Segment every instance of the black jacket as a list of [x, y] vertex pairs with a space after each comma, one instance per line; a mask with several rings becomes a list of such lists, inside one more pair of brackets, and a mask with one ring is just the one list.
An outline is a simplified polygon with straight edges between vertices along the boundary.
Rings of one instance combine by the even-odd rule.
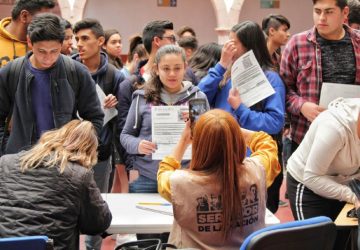
[[99, 190], [94, 181], [92, 171], [85, 168], [77, 164], [69, 163], [64, 172], [60, 174], [58, 167], [40, 167], [22, 172], [20, 169], [19, 159], [24, 152], [16, 154], [6, 155], [0, 158], [0, 238], [7, 237], [38, 235], [46, 235], [54, 240], [54, 245], [56, 250], [74, 250], [79, 249], [79, 233], [94, 235], [104, 232], [109, 226], [111, 222], [112, 216], [107, 204], [102, 198]]
[[[77, 118], [77, 111], [83, 119], [91, 121], [99, 134], [103, 124], [103, 113], [96, 93], [95, 84], [86, 68], [81, 63], [75, 62], [75, 68], [78, 75], [78, 92], [76, 96], [71, 86], [68, 81], [62, 56], [60, 56], [55, 65], [50, 69], [51, 73], [51, 90], [53, 113], [55, 128], [59, 128], [71, 120]], [[26, 56], [25, 61], [20, 74], [15, 98], [10, 96], [12, 95], [10, 85], [15, 83], [8, 82], [8, 77], [11, 62], [4, 67], [0, 69], [0, 142], [2, 142], [4, 135], [5, 121], [11, 109], [11, 100], [15, 100], [12, 115], [12, 126], [10, 135], [5, 148], [5, 153], [1, 147], [0, 151], [0, 155], [7, 153], [15, 153], [27, 148], [36, 142], [36, 125], [32, 109], [31, 90], [31, 83], [34, 77], [29, 70], [29, 58], [33, 52], [29, 52]]]

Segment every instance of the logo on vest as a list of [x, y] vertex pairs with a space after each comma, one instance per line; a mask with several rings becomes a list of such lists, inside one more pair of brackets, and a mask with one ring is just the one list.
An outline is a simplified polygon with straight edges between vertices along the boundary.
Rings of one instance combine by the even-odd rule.
[[[222, 199], [221, 195], [210, 194], [210, 198], [206, 195], [196, 198], [197, 204], [196, 210], [197, 216], [198, 232], [217, 232], [221, 231], [222, 217]], [[235, 226], [243, 226], [250, 225], [258, 221], [258, 209], [259, 203], [257, 191], [257, 187], [255, 184], [250, 187], [248, 191], [242, 192], [241, 196], [242, 212], [242, 221], [237, 221]]]

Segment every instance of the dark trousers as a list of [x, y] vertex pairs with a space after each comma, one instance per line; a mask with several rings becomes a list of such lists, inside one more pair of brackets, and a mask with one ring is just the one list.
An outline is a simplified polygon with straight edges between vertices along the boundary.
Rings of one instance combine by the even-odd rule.
[[323, 197], [316, 194], [301, 183], [297, 182], [291, 175], [290, 173], [287, 173], [287, 189], [291, 208], [293, 215], [296, 220], [301, 220], [318, 216], [326, 216], [330, 218], [334, 221], [346, 203], [341, 201]]

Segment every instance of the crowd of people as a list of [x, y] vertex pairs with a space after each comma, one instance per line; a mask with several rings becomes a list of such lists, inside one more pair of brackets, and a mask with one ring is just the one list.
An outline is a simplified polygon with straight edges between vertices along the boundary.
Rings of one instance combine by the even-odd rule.
[[[272, 14], [265, 17], [260, 25], [252, 21], [246, 21], [236, 24], [230, 29], [228, 41], [221, 45], [214, 42], [200, 45], [194, 29], [185, 25], [175, 32], [173, 23], [167, 19], [148, 22], [140, 34], [129, 38], [130, 47], [125, 60], [122, 48], [123, 37], [117, 29], [104, 30], [98, 19], [85, 18], [73, 24], [62, 18], [49, 12], [55, 5], [54, 0], [16, 0], [10, 16], [0, 21], [0, 185], [0, 237], [46, 234], [54, 240], [55, 249], [79, 249], [79, 234], [85, 234], [86, 249], [101, 250], [102, 236], [111, 223], [111, 212], [100, 194], [109, 192], [158, 193], [173, 204], [174, 222], [168, 241], [180, 248], [219, 249], [238, 249], [247, 235], [265, 226], [265, 208], [275, 213], [284, 202], [280, 200], [280, 190], [286, 168], [287, 193], [294, 218], [298, 220], [324, 215], [334, 220], [346, 202], [351, 203], [360, 208], [359, 200], [346, 184], [350, 179], [358, 177], [360, 164], [360, 98], [337, 98], [325, 107], [319, 104], [322, 83], [331, 83], [360, 85], [360, 33], [356, 30], [360, 25], [360, 2], [353, 0], [313, 0], [314, 28], [289, 37], [290, 21], [284, 15]], [[192, 125], [187, 111], [180, 115], [185, 127], [172, 153], [161, 160], [155, 160], [152, 156], [159, 147], [153, 139], [153, 121], [152, 110], [158, 106], [188, 106], [189, 100], [202, 98], [208, 110]], [[236, 60], [251, 50], [274, 93], [253, 105], [247, 106], [241, 98], [241, 91], [233, 87], [232, 68]], [[198, 215], [212, 211], [218, 219], [206, 222], [211, 230], [204, 232], [199, 225]], [[191, 160], [185, 160], [183, 155], [191, 144]]]

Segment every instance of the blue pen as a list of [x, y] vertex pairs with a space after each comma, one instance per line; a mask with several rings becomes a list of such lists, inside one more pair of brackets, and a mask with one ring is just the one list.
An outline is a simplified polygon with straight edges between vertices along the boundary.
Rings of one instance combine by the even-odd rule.
[[151, 205], [166, 206], [171, 206], [171, 203], [167, 203], [153, 202], [139, 202], [138, 205]]

